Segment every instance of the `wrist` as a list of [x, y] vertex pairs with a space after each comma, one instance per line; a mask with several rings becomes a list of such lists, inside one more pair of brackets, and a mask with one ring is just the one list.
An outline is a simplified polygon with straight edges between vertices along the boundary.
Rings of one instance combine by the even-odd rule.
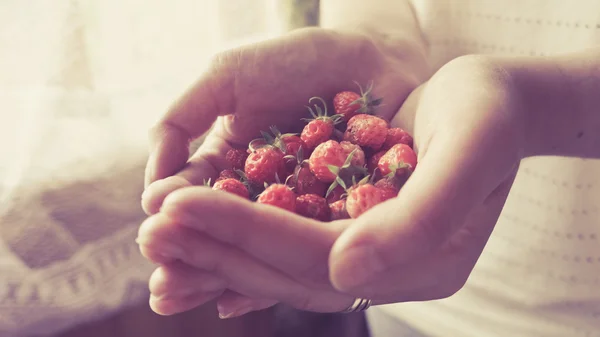
[[583, 53], [553, 57], [496, 58], [494, 62], [505, 70], [510, 79], [512, 90], [518, 97], [519, 114], [522, 114], [525, 125], [524, 156], [561, 156], [595, 158], [600, 158], [600, 86], [600, 57], [590, 52]]

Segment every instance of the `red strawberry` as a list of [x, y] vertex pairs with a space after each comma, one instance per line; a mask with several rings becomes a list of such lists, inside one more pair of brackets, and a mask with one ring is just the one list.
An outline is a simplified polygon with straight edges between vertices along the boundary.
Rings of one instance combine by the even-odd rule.
[[395, 176], [385, 177], [377, 181], [374, 186], [378, 188], [382, 191], [382, 197], [384, 201], [390, 199], [395, 198], [398, 194], [400, 190], [402, 184], [401, 179]]
[[382, 175], [386, 176], [392, 173], [397, 176], [401, 177], [408, 173], [412, 172], [415, 168], [417, 164], [417, 155], [407, 144], [396, 144], [386, 152], [386, 154], [380, 158], [378, 165], [379, 170]]
[[405, 144], [412, 148], [413, 146], [413, 139], [411, 135], [403, 129], [399, 128], [391, 128], [387, 130], [387, 135], [383, 145], [383, 149], [387, 150], [397, 144]]
[[358, 84], [361, 94], [351, 91], [344, 91], [339, 93], [334, 96], [333, 103], [334, 109], [337, 114], [344, 116], [344, 120], [347, 121], [355, 115], [358, 114], [372, 114], [374, 110], [382, 101], [382, 99], [372, 99], [370, 92], [372, 89], [372, 83], [368, 86], [367, 91], [363, 91], [362, 87]]
[[334, 221], [334, 220], [349, 219], [350, 217], [346, 209], [346, 200], [339, 200], [329, 204], [329, 206], [331, 213], [331, 220]]
[[322, 221], [329, 221], [331, 212], [328, 204], [326, 200], [322, 196], [314, 194], [307, 194], [296, 197], [296, 213], [305, 217], [311, 218]]
[[231, 178], [233, 179], [240, 180], [240, 175], [235, 172], [236, 171], [229, 169], [227, 169], [220, 172], [219, 176], [216, 181], [218, 181]]
[[336, 202], [340, 200], [342, 200], [343, 196], [346, 192], [344, 188], [340, 185], [336, 185], [326, 196], [327, 201], [331, 204]]
[[382, 150], [377, 152], [370, 156], [367, 165], [368, 172], [371, 174], [374, 174], [377, 167], [380, 159], [387, 151], [386, 150]]
[[309, 102], [315, 99], [321, 100], [323, 104], [323, 109], [317, 105], [315, 105], [316, 113], [309, 107], [308, 109], [313, 117], [303, 129], [300, 136], [306, 145], [308, 149], [314, 149], [315, 147], [331, 138], [334, 130], [334, 126], [339, 122], [341, 116], [337, 115], [331, 116], [327, 116], [327, 107], [322, 98], [314, 97], [309, 100]]
[[334, 109], [337, 114], [343, 115], [346, 121], [353, 117], [361, 107], [361, 103], [359, 100], [361, 99], [361, 95], [355, 92], [351, 91], [344, 91], [340, 92], [334, 96], [333, 103]]
[[382, 191], [378, 188], [371, 184], [366, 183], [351, 187], [350, 187], [346, 201], [346, 209], [351, 218], [356, 218], [374, 206], [384, 201]]
[[235, 169], [243, 170], [244, 168], [245, 162], [248, 156], [247, 150], [243, 149], [237, 149], [233, 148], [235, 149], [230, 149], [226, 154], [226, 159], [229, 164], [230, 164], [232, 169], [237, 170]]
[[246, 199], [250, 198], [249, 197], [249, 192], [247, 188], [243, 183], [236, 179], [231, 178], [227, 178], [222, 180], [216, 181], [212, 188], [214, 190], [220, 190], [235, 194]]
[[308, 149], [306, 145], [302, 139], [298, 136], [294, 135], [289, 135], [282, 138], [284, 145], [285, 150], [285, 154], [288, 155], [296, 157], [299, 151], [302, 149], [303, 153], [308, 151]]
[[329, 140], [318, 145], [312, 153], [308, 161], [311, 172], [315, 175], [318, 180], [327, 183], [333, 182], [336, 178], [336, 174], [330, 171], [329, 166], [341, 167], [344, 163], [346, 158], [344, 149], [337, 141]]
[[310, 194], [314, 194], [322, 196], [325, 195], [327, 188], [326, 184], [318, 180], [314, 174], [310, 170], [306, 162], [301, 162], [296, 168], [292, 177], [288, 182], [290, 186], [294, 187], [294, 191], [299, 195]]
[[257, 202], [262, 204], [266, 204], [278, 207], [289, 211], [294, 212], [296, 208], [296, 194], [287, 186], [283, 184], [272, 184], [265, 189], [258, 197]]
[[281, 179], [285, 179], [286, 172], [284, 162], [284, 156], [281, 150], [272, 146], [268, 145], [254, 150], [249, 155], [245, 163], [245, 175], [250, 182], [261, 185], [265, 183], [271, 183], [275, 182], [277, 177]]
[[296, 157], [299, 150], [301, 149], [305, 152], [307, 152], [308, 148], [302, 139], [296, 134], [290, 133], [282, 134], [275, 126], [271, 126], [270, 129], [273, 135], [271, 135], [265, 132], [261, 132], [264, 139], [264, 143], [270, 145], [274, 146], [280, 149], [285, 155], [292, 156]]
[[345, 141], [343, 141], [339, 143], [342, 147], [344, 152], [344, 157], [347, 158], [354, 150], [353, 156], [351, 160], [351, 165], [361, 167], [365, 165], [365, 154], [363, 150], [358, 145]]
[[269, 146], [275, 147], [282, 151], [284, 155], [284, 163], [287, 171], [279, 177], [283, 179], [292, 174], [297, 162], [300, 161], [299, 155], [301, 156], [308, 151], [308, 149], [300, 137], [295, 134], [283, 134], [274, 126], [269, 127], [272, 134], [262, 131], [261, 132], [262, 138], [255, 139], [250, 142], [249, 147], [250, 153], [255, 150], [262, 147]]
[[358, 145], [364, 148], [368, 148], [375, 151], [379, 150], [382, 146], [387, 136], [388, 123], [384, 120], [378, 117], [365, 114], [358, 114], [350, 119], [343, 139], [357, 145]]
[[[335, 166], [329, 166], [330, 171], [335, 174], [335, 179], [326, 192], [326, 197], [330, 203], [337, 200], [336, 197], [329, 198], [334, 191], [340, 186], [344, 192], [349, 185], [355, 183], [356, 179], [367, 174], [366, 168], [364, 167], [365, 157], [364, 153], [360, 147], [348, 142], [342, 142], [345, 152], [349, 150], [344, 163], [341, 167]], [[342, 192], [337, 194], [343, 194]]]

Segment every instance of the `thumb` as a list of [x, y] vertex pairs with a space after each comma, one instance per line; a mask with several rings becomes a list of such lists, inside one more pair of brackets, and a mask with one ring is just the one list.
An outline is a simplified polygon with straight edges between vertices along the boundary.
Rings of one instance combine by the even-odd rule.
[[506, 133], [502, 138], [502, 131], [492, 135], [482, 129], [478, 132], [469, 130], [462, 135], [451, 134], [443, 135], [439, 133], [432, 139], [425, 153], [420, 156], [417, 168], [397, 197], [378, 205], [362, 215], [337, 239], [330, 254], [330, 278], [335, 287], [344, 291], [356, 290], [393, 267], [425, 258], [437, 250], [462, 226], [470, 212], [484, 201], [510, 174], [518, 161], [518, 151], [506, 139]]
[[[181, 170], [188, 160], [190, 142], [205, 134], [211, 127], [218, 116], [233, 113], [234, 103], [232, 86], [233, 78], [232, 73], [229, 69], [231, 63], [222, 60], [213, 62], [199, 79], [169, 110], [150, 131], [150, 155], [146, 168], [145, 185], [146, 187], [153, 182], [170, 176]], [[226, 59], [222, 55], [220, 59]]]

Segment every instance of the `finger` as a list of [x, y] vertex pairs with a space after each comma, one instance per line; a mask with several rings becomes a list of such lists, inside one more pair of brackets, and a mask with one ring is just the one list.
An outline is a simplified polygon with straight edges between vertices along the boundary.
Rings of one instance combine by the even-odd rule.
[[[468, 278], [475, 264], [484, 248], [508, 196], [512, 182], [512, 178], [501, 185], [481, 204], [470, 213], [464, 225], [438, 250], [434, 253], [422, 258], [418, 258], [404, 264], [396, 265], [383, 271], [370, 274], [364, 284], [348, 291], [353, 295], [359, 297], [375, 299], [383, 299], [390, 302], [407, 301], [421, 301], [439, 298], [448, 297], [460, 290]], [[355, 266], [352, 275], [343, 275], [344, 278], [352, 277], [361, 269]]]
[[147, 214], [150, 215], [157, 213], [162, 205], [165, 197], [174, 191], [184, 187], [202, 184], [209, 179], [214, 180], [220, 170], [224, 169], [226, 165], [223, 161], [226, 153], [231, 147], [228, 143], [216, 135], [217, 131], [213, 130], [196, 152], [185, 165], [182, 170], [175, 175], [159, 180], [155, 181], [148, 186], [142, 195], [142, 207]]
[[[494, 125], [494, 132], [485, 127], [468, 130], [456, 130], [455, 134], [439, 132], [420, 156], [419, 164], [397, 197], [373, 208], [358, 218], [352, 226], [341, 235], [334, 245], [330, 257], [331, 278], [337, 289], [350, 289], [362, 284], [372, 275], [428, 255], [440, 248], [464, 223], [471, 210], [478, 205], [514, 171], [518, 151], [516, 139], [510, 141], [511, 130], [500, 121], [481, 121], [485, 125]], [[493, 226], [495, 222], [483, 224]]]
[[233, 72], [227, 69], [230, 65], [226, 62], [214, 62], [192, 87], [179, 99], [175, 103], [158, 123], [150, 130], [150, 156], [147, 164], [145, 184], [147, 186], [154, 181], [168, 177], [180, 171], [188, 160], [190, 142], [209, 130], [217, 116], [232, 113], [234, 108]]
[[142, 207], [145, 213], [149, 215], [155, 214], [159, 211], [163, 201], [166, 196], [177, 189], [193, 185], [190, 182], [184, 178], [179, 176], [172, 176], [161, 180], [156, 181], [148, 186], [144, 191], [142, 195]]
[[207, 293], [203, 292], [199, 292], [182, 298], [157, 298], [152, 295], [150, 296], [149, 305], [154, 312], [160, 315], [167, 316], [172, 315], [190, 310], [217, 298], [222, 292]]
[[152, 295], [158, 299], [181, 299], [197, 293], [214, 293], [226, 290], [227, 284], [225, 280], [205, 271], [191, 267], [180, 262], [176, 262], [158, 267], [151, 276], [149, 282], [149, 288]]
[[266, 309], [273, 306], [278, 303], [276, 300], [251, 298], [231, 291], [227, 291], [219, 297], [217, 301], [217, 308], [219, 313], [219, 317], [223, 319], [230, 318], [239, 317], [251, 312]]
[[192, 229], [180, 226], [162, 212], [147, 219], [140, 227], [138, 242], [148, 250], [154, 250], [163, 254], [172, 254], [171, 257], [195, 268], [201, 269], [224, 279], [229, 284], [227, 288], [249, 297], [258, 298], [274, 299], [304, 310], [331, 312], [340, 310], [351, 302], [351, 298], [330, 289], [313, 289], [297, 282], [288, 276], [252, 258], [237, 248], [214, 240]]
[[344, 221], [325, 223], [302, 217], [269, 205], [258, 204], [229, 195], [221, 195], [203, 187], [188, 187], [169, 195], [164, 204], [162, 212], [183, 225], [205, 233], [221, 241], [239, 248], [253, 257], [287, 273], [288, 275], [305, 280], [306, 278], [319, 279], [325, 284], [329, 285], [327, 261], [331, 245], [348, 223]]

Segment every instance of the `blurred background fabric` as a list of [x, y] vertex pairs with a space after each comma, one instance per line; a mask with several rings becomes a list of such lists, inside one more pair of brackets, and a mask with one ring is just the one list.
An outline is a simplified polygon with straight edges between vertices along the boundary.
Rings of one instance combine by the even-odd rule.
[[241, 44], [273, 37], [291, 29], [314, 24], [318, 21], [318, 0], [40, 0], [2, 0], [0, 8], [0, 336], [48, 335], [87, 321], [100, 318], [147, 301], [147, 280], [154, 267], [142, 258], [134, 241], [138, 226], [144, 218], [140, 203], [147, 150], [147, 130], [181, 92], [196, 79], [214, 53]]

